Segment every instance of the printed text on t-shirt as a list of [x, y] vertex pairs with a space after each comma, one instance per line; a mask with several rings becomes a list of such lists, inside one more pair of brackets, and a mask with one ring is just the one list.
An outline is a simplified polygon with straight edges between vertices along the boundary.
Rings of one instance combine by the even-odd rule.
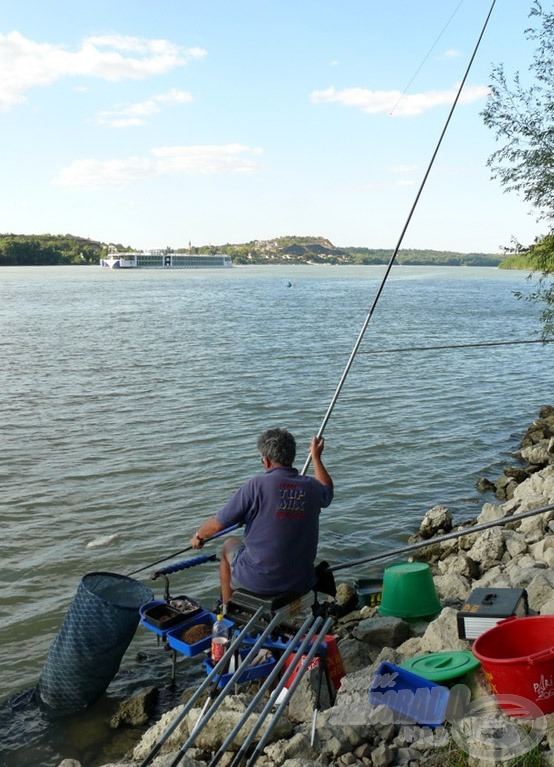
[[277, 518], [300, 518], [304, 517], [306, 494], [305, 490], [301, 489], [294, 483], [280, 483], [279, 488], [279, 506], [276, 515]]

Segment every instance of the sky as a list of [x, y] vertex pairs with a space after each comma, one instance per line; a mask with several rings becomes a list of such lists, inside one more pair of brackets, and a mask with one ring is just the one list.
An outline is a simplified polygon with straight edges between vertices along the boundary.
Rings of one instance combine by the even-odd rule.
[[[335, 245], [393, 249], [402, 233], [492, 2], [487, 0], [148, 0], [0, 0], [0, 234], [71, 234], [140, 249], [248, 242], [292, 235], [325, 237]], [[527, 203], [492, 179], [486, 160], [499, 145], [481, 118], [494, 65], [503, 63], [508, 73], [528, 70], [534, 49], [524, 36], [531, 0], [497, 0], [462, 94], [402, 242], [404, 248], [496, 253], [514, 238], [526, 245], [545, 232]]]

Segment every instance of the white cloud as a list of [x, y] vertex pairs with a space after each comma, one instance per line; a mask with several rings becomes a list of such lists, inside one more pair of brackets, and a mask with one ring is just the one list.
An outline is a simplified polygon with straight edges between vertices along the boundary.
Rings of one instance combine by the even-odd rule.
[[128, 79], [143, 79], [153, 75], [163, 74], [192, 60], [203, 57], [206, 52], [198, 48], [185, 48], [162, 39], [145, 39], [120, 35], [98, 36], [85, 39], [77, 50], [72, 51], [64, 46], [37, 42], [26, 38], [16, 30], [6, 35], [0, 35], [0, 110], [6, 110], [24, 101], [26, 91], [36, 86], [47, 86], [64, 77], [90, 77], [113, 81]]
[[258, 166], [256, 159], [263, 151], [259, 148], [253, 148], [235, 144], [228, 145], [174, 146], [153, 148], [148, 156], [123, 158], [104, 161], [92, 159], [79, 160], [62, 169], [55, 181], [60, 185], [75, 188], [99, 188], [107, 186], [122, 186], [146, 178], [165, 176], [178, 173], [203, 174], [237, 173], [242, 174], [257, 172]]
[[443, 56], [446, 58], [457, 58], [461, 55], [460, 51], [453, 49], [449, 49], [444, 52]]
[[100, 124], [118, 128], [125, 127], [140, 126], [148, 123], [147, 118], [155, 114], [159, 113], [164, 105], [183, 104], [191, 103], [192, 99], [192, 95], [188, 92], [176, 89], [172, 89], [165, 93], [155, 95], [145, 101], [120, 107], [113, 110], [105, 110], [99, 113], [96, 120]]
[[[368, 114], [374, 114], [383, 112], [390, 113], [394, 111], [394, 115], [409, 116], [420, 114], [436, 106], [453, 103], [458, 88], [441, 91], [434, 90], [410, 95], [403, 95], [399, 90], [383, 91], [377, 91], [361, 88], [350, 88], [339, 90], [331, 87], [324, 90], [318, 90], [311, 93], [311, 101], [316, 104], [327, 103], [338, 103], [344, 106], [357, 108]], [[485, 98], [489, 92], [489, 88], [485, 86], [470, 86], [462, 91], [459, 103], [467, 104]]]
[[390, 167], [390, 172], [394, 174], [398, 174], [413, 173], [418, 170], [418, 165], [398, 165]]

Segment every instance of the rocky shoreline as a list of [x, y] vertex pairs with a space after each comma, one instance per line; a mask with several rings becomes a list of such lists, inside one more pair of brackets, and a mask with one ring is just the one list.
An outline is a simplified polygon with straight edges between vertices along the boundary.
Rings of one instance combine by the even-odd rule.
[[[471, 641], [458, 638], [457, 612], [475, 588], [523, 588], [527, 593], [530, 610], [536, 615], [554, 615], [554, 509], [510, 523], [509, 516], [554, 504], [554, 407], [543, 406], [538, 417], [524, 434], [514, 467], [508, 467], [494, 482], [484, 477], [478, 484], [479, 489], [493, 492], [498, 503], [486, 502], [476, 519], [454, 528], [450, 509], [438, 505], [426, 513], [418, 533], [409, 542], [429, 541], [410, 558], [429, 564], [442, 609], [432, 621], [409, 622], [377, 613], [377, 607], [358, 607], [355, 588], [349, 583], [339, 583], [337, 598], [341, 616], [334, 627], [345, 672], [334, 705], [322, 708], [317, 717], [312, 745], [313, 712], [316, 699], [316, 671], [304, 678], [257, 763], [261, 767], [308, 767], [322, 764], [331, 767], [416, 767], [420, 765], [481, 765], [506, 764], [506, 759], [533, 751], [535, 765], [554, 766], [554, 713], [540, 718], [529, 727], [534, 738], [521, 745], [529, 728], [496, 710], [486, 714], [470, 703], [460, 720], [433, 729], [394, 722], [386, 706], [370, 706], [367, 694], [378, 667], [383, 660], [396, 664], [420, 654], [471, 649]], [[246, 708], [251, 697], [243, 693], [228, 697], [179, 764], [189, 767], [205, 767]], [[185, 704], [168, 712], [145, 733], [130, 755], [117, 767], [136, 767], [149, 753]], [[152, 763], [153, 767], [168, 767], [196, 722], [203, 702], [193, 709], [170, 737]], [[492, 701], [491, 690], [481, 669], [462, 681], [471, 692], [471, 701]], [[148, 691], [119, 712], [120, 725], [132, 721], [128, 711], [135, 709], [135, 721], [143, 720], [156, 691]], [[505, 518], [505, 524], [472, 533], [473, 527]], [[249, 731], [249, 722], [241, 730], [232, 748], [239, 747]], [[235, 754], [227, 752], [218, 764], [228, 767]], [[65, 759], [58, 767], [82, 767], [78, 761]], [[457, 530], [461, 534], [444, 541], [433, 540]]]

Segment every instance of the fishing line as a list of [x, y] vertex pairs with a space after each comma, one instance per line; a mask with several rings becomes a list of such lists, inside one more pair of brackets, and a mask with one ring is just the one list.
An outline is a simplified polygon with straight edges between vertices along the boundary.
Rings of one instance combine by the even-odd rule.
[[518, 345], [533, 344], [545, 344], [554, 342], [554, 339], [537, 339], [535, 340], [494, 341], [488, 342], [477, 342], [465, 344], [449, 344], [433, 346], [425, 346], [403, 347], [379, 350], [364, 350], [363, 354], [384, 354], [429, 351], [436, 351], [477, 348]]
[[[493, 0], [487, 16], [450, 110], [426, 171], [416, 195], [413, 203], [381, 282], [346, 365], [321, 425], [317, 433], [317, 438], [321, 437], [329, 420], [357, 353], [381, 295], [406, 233], [424, 188], [462, 92], [494, 8], [497, 0]], [[300, 474], [305, 475], [311, 461], [311, 455], [309, 454]]]
[[392, 116], [394, 112], [405, 95], [411, 85], [426, 62], [439, 41], [464, 1], [465, 0], [460, 0], [456, 8], [442, 29], [424, 58], [396, 102], [388, 116]]
[[[365, 349], [360, 351], [359, 354], [364, 355], [379, 355], [396, 354], [420, 352], [426, 352], [445, 351], [508, 346], [540, 344], [545, 344], [554, 343], [554, 339], [533, 339], [529, 340], [495, 341], [485, 341], [462, 344], [449, 344], [421, 346], [401, 347], [382, 349]], [[311, 354], [311, 358], [323, 357], [327, 360], [334, 358], [327, 352], [322, 352]], [[300, 356], [294, 359], [305, 359]]]

